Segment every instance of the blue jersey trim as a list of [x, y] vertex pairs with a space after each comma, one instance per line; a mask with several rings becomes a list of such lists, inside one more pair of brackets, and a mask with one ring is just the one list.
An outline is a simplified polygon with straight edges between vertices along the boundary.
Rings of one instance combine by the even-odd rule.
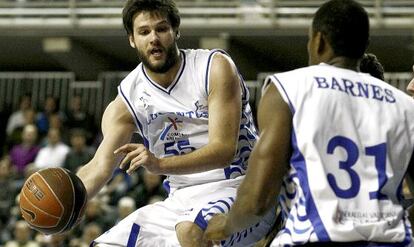
[[296, 134], [293, 128], [292, 133], [291, 140], [293, 151], [290, 162], [297, 172], [297, 175], [299, 179], [301, 188], [302, 188], [304, 195], [306, 199], [306, 212], [314, 228], [314, 230], [318, 238], [322, 242], [329, 242], [330, 238], [322, 221], [319, 215], [318, 210], [312, 196], [309, 185], [308, 181], [307, 166], [306, 162], [298, 147], [297, 143]]
[[169, 194], [171, 189], [170, 185], [170, 181], [169, 181], [166, 179], [164, 180], [162, 185], [164, 189], [167, 193], [168, 194]]
[[248, 88], [241, 74], [239, 72], [238, 76], [239, 75], [242, 91], [242, 101], [247, 105], [249, 103], [250, 93]]
[[[313, 226], [315, 232], [319, 240], [323, 242], [329, 242], [330, 238], [328, 233], [320, 217], [315, 203], [311, 194], [309, 185], [308, 181], [307, 166], [306, 162], [303, 156], [298, 147], [296, 135], [294, 129], [292, 129], [291, 139], [291, 143], [293, 151], [290, 162], [297, 172], [297, 175], [299, 179], [302, 190], [306, 199], [306, 212]], [[283, 85], [280, 81], [275, 75], [271, 75], [274, 79], [280, 86], [283, 92], [279, 90], [279, 93], [284, 93], [288, 101], [288, 105], [293, 115], [295, 114], [295, 109]]]
[[[275, 76], [277, 75], [272, 75], [272, 76], [275, 80], [280, 86], [282, 89], [284, 94], [288, 100], [288, 104], [290, 109], [292, 113], [292, 115], [295, 111], [295, 109], [289, 97], [289, 96], [286, 91], [279, 79]], [[279, 93], [281, 93], [283, 92], [279, 92], [281, 91], [279, 90], [278, 89]]]
[[140, 226], [139, 225], [134, 223], [132, 226], [129, 238], [127, 243], [127, 247], [135, 247], [136, 243], [137, 243], [138, 235], [140, 230]]
[[[227, 197], [222, 199], [215, 201], [208, 202], [208, 207], [205, 207], [200, 210], [197, 215], [194, 221], [195, 224], [199, 226], [202, 230], [206, 229], [208, 224], [207, 220], [209, 220], [213, 215], [217, 214], [217, 209], [222, 213], [227, 213], [231, 206], [229, 202], [230, 201], [234, 204], [234, 198], [232, 197]], [[225, 200], [229, 200], [229, 201], [225, 201]]]
[[208, 92], [209, 84], [209, 73], [211, 64], [212, 56], [218, 52], [219, 52], [228, 56], [230, 56], [223, 50], [217, 49], [213, 49], [215, 50], [212, 50], [208, 58], [206, 69], [205, 90], [207, 97], [209, 94], [209, 90]]
[[174, 89], [182, 75], [183, 74], [186, 63], [186, 59], [185, 54], [182, 50], [180, 50], [180, 54], [182, 54], [183, 61], [179, 70], [178, 75], [176, 78], [167, 89], [164, 88], [160, 86], [150, 78], [147, 74], [143, 65], [141, 67], [144, 75], [150, 83], [153, 86], [159, 90], [160, 90], [168, 94], [170, 94], [173, 89]]
[[405, 238], [401, 244], [398, 246], [409, 246], [409, 244], [413, 242], [411, 235], [412, 235], [412, 231], [411, 229], [406, 223], [408, 219], [405, 216], [404, 218], [404, 223], [406, 234]]
[[197, 215], [194, 221], [194, 223], [200, 227], [203, 231], [206, 229], [208, 224], [203, 215], [202, 211], [200, 211]]
[[146, 138], [144, 134], [142, 125], [139, 120], [134, 110], [134, 109], [128, 99], [125, 95], [122, 89], [121, 84], [119, 87], [119, 91], [121, 95], [125, 100], [126, 101], [128, 106], [133, 114], [136, 124], [138, 127], [141, 133], [142, 138], [143, 136], [144, 146], [148, 148], [149, 148], [149, 142], [147, 138]]

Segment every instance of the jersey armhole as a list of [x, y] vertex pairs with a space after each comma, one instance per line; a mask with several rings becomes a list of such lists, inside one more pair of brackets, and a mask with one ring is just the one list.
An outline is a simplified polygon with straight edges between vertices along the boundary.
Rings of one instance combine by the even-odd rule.
[[209, 94], [209, 84], [211, 68], [212, 60], [215, 54], [220, 53], [225, 55], [229, 57], [230, 59], [230, 56], [223, 50], [219, 49], [216, 49], [212, 50], [208, 57], [207, 62], [205, 78], [205, 92], [207, 97]]
[[285, 88], [281, 82], [276, 75], [276, 74], [269, 76], [265, 79], [262, 89], [262, 95], [264, 91], [270, 83], [273, 83], [276, 87], [283, 99], [288, 105], [293, 115], [295, 111], [294, 107], [290, 99], [288, 94], [285, 89]]
[[143, 139], [143, 143], [147, 148], [149, 147], [149, 143], [147, 138], [145, 136], [143, 131], [143, 127], [138, 118], [137, 114], [134, 110], [132, 105], [129, 99], [127, 98], [122, 89], [122, 82], [118, 87], [118, 93], [121, 97], [122, 100], [127, 107], [128, 110], [132, 116], [136, 125], [138, 129], [138, 134], [141, 135], [142, 139]]

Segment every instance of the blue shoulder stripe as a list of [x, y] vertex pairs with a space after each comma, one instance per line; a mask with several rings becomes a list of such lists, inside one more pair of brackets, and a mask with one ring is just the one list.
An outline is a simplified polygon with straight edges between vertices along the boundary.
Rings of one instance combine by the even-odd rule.
[[209, 94], [209, 90], [208, 92], [209, 84], [209, 74], [211, 63], [212, 58], [215, 53], [219, 52], [228, 56], [230, 56], [223, 50], [219, 49], [215, 49], [213, 50], [212, 50], [208, 58], [208, 60], [206, 68], [205, 86], [205, 90], [207, 97]]
[[127, 105], [132, 113], [136, 124], [141, 133], [141, 135], [143, 138], [144, 143], [145, 147], [149, 148], [149, 142], [147, 138], [146, 138], [144, 134], [142, 125], [139, 120], [134, 110], [134, 109], [131, 104], [127, 97], [125, 95], [122, 89], [121, 84], [118, 88], [121, 95], [125, 100], [126, 103], [127, 101]]

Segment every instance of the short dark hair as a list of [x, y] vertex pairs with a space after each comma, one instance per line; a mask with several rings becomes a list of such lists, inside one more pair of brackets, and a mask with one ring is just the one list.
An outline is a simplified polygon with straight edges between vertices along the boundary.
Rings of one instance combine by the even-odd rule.
[[314, 33], [321, 32], [326, 37], [336, 56], [343, 56], [351, 58], [361, 58], [365, 52], [369, 42], [369, 18], [367, 13], [363, 7], [360, 4], [353, 0], [332, 0], [323, 4], [316, 13], [313, 20], [312, 27]]
[[175, 29], [179, 28], [180, 22], [180, 17], [179, 12], [173, 0], [128, 0], [125, 5], [123, 11], [123, 24], [126, 31], [128, 35], [133, 34], [133, 19], [136, 14], [145, 11], [154, 12], [158, 12], [163, 15], [167, 17], [171, 25]]
[[362, 58], [360, 64], [360, 71], [365, 73], [369, 73], [370, 75], [379, 79], [384, 80], [384, 69], [382, 65], [374, 54], [370, 53], [365, 53]]

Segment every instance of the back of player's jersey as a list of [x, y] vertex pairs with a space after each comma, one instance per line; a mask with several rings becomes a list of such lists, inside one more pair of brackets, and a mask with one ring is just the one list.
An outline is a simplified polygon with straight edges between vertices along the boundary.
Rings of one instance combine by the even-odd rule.
[[290, 173], [284, 179], [280, 200], [284, 222], [284, 227], [275, 239], [272, 246], [296, 245], [308, 242], [349, 242], [353, 241], [396, 242], [403, 246], [410, 242], [410, 229], [404, 209], [401, 205], [401, 186], [414, 148], [414, 101], [403, 92], [369, 75], [324, 64], [320, 64], [284, 73], [269, 76], [268, 81], [273, 83], [289, 106], [293, 114], [292, 146], [293, 150]]

